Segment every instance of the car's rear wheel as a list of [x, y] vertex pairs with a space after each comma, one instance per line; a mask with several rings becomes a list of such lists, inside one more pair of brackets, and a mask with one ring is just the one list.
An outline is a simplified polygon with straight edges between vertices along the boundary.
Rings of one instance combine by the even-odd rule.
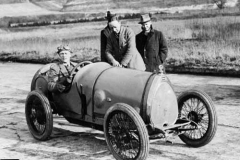
[[[213, 138], [216, 132], [217, 128], [217, 115], [215, 109], [215, 108], [211, 99], [207, 94], [202, 91], [198, 90], [190, 90], [181, 94], [178, 98], [179, 118], [184, 119], [184, 118], [193, 122], [183, 127], [186, 131], [184, 131], [180, 136], [179, 134], [180, 139], [188, 145], [194, 147], [200, 147], [205, 145], [209, 143]], [[198, 126], [197, 128], [195, 127]]]
[[35, 139], [43, 141], [48, 139], [50, 136], [52, 132], [53, 128], [53, 121], [52, 110], [50, 106], [50, 104], [46, 96], [44, 96], [41, 92], [34, 90], [29, 93], [26, 100], [25, 109], [25, 114], [28, 127], [31, 133]]
[[121, 103], [117, 103], [110, 107], [105, 115], [104, 120], [104, 132], [106, 140], [108, 147], [113, 155], [117, 160], [127, 159], [132, 160], [130, 159], [139, 160], [144, 160], [147, 158], [149, 150], [149, 142], [148, 133], [145, 124], [140, 116], [136, 111], [135, 109], [130, 106], [126, 104]]

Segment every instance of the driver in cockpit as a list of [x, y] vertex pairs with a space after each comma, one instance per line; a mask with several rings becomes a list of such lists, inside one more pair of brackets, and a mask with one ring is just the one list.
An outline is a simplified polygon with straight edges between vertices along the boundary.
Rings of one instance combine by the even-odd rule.
[[69, 78], [70, 78], [70, 74], [74, 67], [77, 63], [72, 62], [70, 61], [72, 50], [67, 46], [61, 46], [57, 48], [57, 52], [59, 56], [59, 62], [52, 64], [48, 73], [48, 90], [55, 93], [60, 92], [60, 93], [64, 91], [69, 87], [70, 87]]

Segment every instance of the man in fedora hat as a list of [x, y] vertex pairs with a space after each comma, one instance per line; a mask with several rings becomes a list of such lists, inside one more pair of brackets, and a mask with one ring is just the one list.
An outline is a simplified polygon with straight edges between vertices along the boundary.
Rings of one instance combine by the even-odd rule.
[[69, 83], [70, 74], [76, 63], [70, 61], [72, 51], [71, 50], [68, 46], [61, 46], [57, 48], [57, 52], [59, 56], [59, 62], [52, 64], [48, 73], [48, 90], [55, 93], [60, 92], [60, 93], [67, 89], [68, 88], [70, 84]]
[[122, 67], [135, 69], [144, 71], [145, 69], [145, 65], [141, 56], [137, 50], [136, 48], [135, 35], [133, 31], [133, 30], [128, 27], [124, 26], [121, 25], [120, 21], [116, 18], [112, 18], [110, 22], [109, 21], [109, 25], [112, 29], [112, 33], [109, 36], [107, 40], [107, 44], [105, 54], [108, 61], [111, 65], [118, 67]]
[[136, 35], [136, 46], [142, 57], [146, 65], [146, 71], [153, 72], [158, 72], [159, 70], [159, 65], [165, 64], [164, 63], [167, 57], [168, 51], [167, 43], [161, 31], [158, 31], [152, 28], [151, 18], [149, 14], [145, 14], [141, 16], [139, 24], [141, 24], [142, 30], [143, 31]]
[[113, 14], [109, 11], [107, 11], [107, 16], [105, 17], [107, 20], [107, 25], [102, 31], [101, 29], [100, 39], [100, 43], [101, 61], [103, 62], [107, 62], [107, 60], [105, 54], [107, 42], [107, 39], [110, 34], [112, 31], [109, 25], [109, 23], [111, 20], [111, 19], [115, 17], [116, 18], [117, 18], [116, 14]]

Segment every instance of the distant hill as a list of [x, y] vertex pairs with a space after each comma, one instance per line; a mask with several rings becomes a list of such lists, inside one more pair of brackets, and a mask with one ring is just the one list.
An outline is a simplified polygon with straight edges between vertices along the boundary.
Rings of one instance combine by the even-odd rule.
[[72, 13], [72, 12], [77, 13], [101, 14], [105, 14], [107, 10], [111, 10], [112, 12], [119, 13], [131, 13], [150, 12], [159, 8], [164, 8], [175, 6], [193, 5], [209, 3], [210, 0], [0, 0], [0, 18], [5, 16], [9, 17], [28, 16], [53, 14]]
[[[25, 1], [21, 0], [14, 0], [14, 2], [10, 0], [7, 1], [10, 3], [3, 3], [5, 1], [1, 0], [0, 0], [2, 3], [0, 3], [0, 18], [3, 17], [11, 17], [28, 16], [43, 15], [56, 14], [60, 14], [60, 12], [57, 12], [51, 11], [45, 8], [38, 6], [37, 5], [26, 0]], [[11, 1], [12, 3], [9, 2]]]
[[62, 11], [67, 12], [71, 11], [86, 12], [106, 12], [106, 10], [113, 10], [116, 12], [133, 12], [150, 11], [155, 8], [163, 8], [179, 6], [185, 6], [203, 4], [208, 4], [213, 2], [210, 0], [68, 0], [66, 4], [63, 7]]
[[[49, 14], [50, 11], [53, 14], [67, 12], [90, 13], [88, 14], [97, 13], [106, 13], [107, 10], [117, 13], [137, 13], [146, 12], [157, 11], [161, 8], [179, 7], [184, 6], [192, 6], [202, 4], [208, 4], [212, 3], [212, 0], [0, 0], [0, 17], [5, 16], [3, 15], [10, 16], [25, 16], [26, 14], [33, 15], [38, 14], [36, 15], [43, 14]], [[230, 1], [232, 0], [227, 0]]]
[[[0, 0], [0, 5], [5, 5], [10, 4], [8, 5], [23, 3], [33, 3], [35, 5], [47, 10], [52, 11], [60, 11], [63, 7], [63, 5], [69, 0]], [[30, 8], [26, 9], [29, 10], [29, 9]]]
[[50, 11], [60, 11], [63, 7], [63, 5], [68, 1], [66, 0], [30, 0], [30, 2], [42, 8], [46, 9]]
[[68, 0], [29, 0], [30, 2], [35, 3], [48, 3], [57, 4], [62, 6], [68, 2]]
[[[86, 20], [103, 20], [105, 16], [106, 11], [109, 10], [114, 13], [120, 13], [119, 16], [126, 18], [134, 18], [138, 17], [142, 13], [148, 13], [150, 12], [154, 14], [171, 13], [181, 13], [186, 10], [196, 10], [213, 9], [217, 7], [212, 4], [213, 0], [0, 0], [0, 26], [11, 26], [8, 24], [25, 23], [29, 22], [32, 23], [36, 23], [41, 22], [45, 24], [55, 21], [63, 23], [69, 23], [67, 22], [75, 23]], [[228, 0], [226, 1], [231, 2], [235, 5], [239, 0]]]
[[30, 1], [28, 0], [0, 0], [0, 4], [6, 4], [19, 3], [25, 3]]

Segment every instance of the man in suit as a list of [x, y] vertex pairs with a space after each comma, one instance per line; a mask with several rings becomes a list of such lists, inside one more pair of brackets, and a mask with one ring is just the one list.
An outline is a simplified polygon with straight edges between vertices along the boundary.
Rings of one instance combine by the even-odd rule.
[[69, 87], [70, 87], [70, 81], [69, 77], [72, 70], [76, 64], [76, 63], [70, 61], [71, 53], [72, 53], [71, 49], [67, 46], [61, 46], [57, 48], [58, 50], [57, 52], [59, 56], [60, 60], [61, 61], [53, 64], [52, 64], [48, 73], [48, 90], [55, 93], [60, 93], [64, 91]]
[[168, 51], [167, 43], [164, 36], [162, 32], [157, 30], [153, 29], [151, 21], [149, 14], [143, 14], [145, 15], [141, 15], [141, 18], [139, 24], [141, 24], [142, 28], [142, 32], [138, 33], [136, 37], [136, 46], [144, 61], [146, 65], [146, 71], [153, 72], [158, 72], [159, 70], [159, 65], [163, 65], [167, 57]]
[[101, 29], [100, 40], [100, 45], [101, 49], [100, 47], [101, 51], [100, 49], [101, 57], [101, 61], [103, 62], [107, 62], [107, 60], [105, 54], [107, 42], [107, 39], [112, 31], [109, 25], [109, 21], [110, 22], [112, 17], [116, 16], [116, 14], [111, 14], [110, 11], [107, 11], [107, 15], [106, 17], [107, 21], [107, 25], [102, 31]]
[[135, 69], [144, 71], [145, 69], [145, 65], [139, 53], [136, 48], [135, 35], [133, 31], [128, 27], [122, 26], [121, 24], [116, 17], [112, 17], [110, 23], [109, 21], [109, 25], [112, 29], [112, 33], [109, 36], [107, 40], [107, 45], [105, 53], [108, 62], [112, 65], [118, 67], [122, 67]]

